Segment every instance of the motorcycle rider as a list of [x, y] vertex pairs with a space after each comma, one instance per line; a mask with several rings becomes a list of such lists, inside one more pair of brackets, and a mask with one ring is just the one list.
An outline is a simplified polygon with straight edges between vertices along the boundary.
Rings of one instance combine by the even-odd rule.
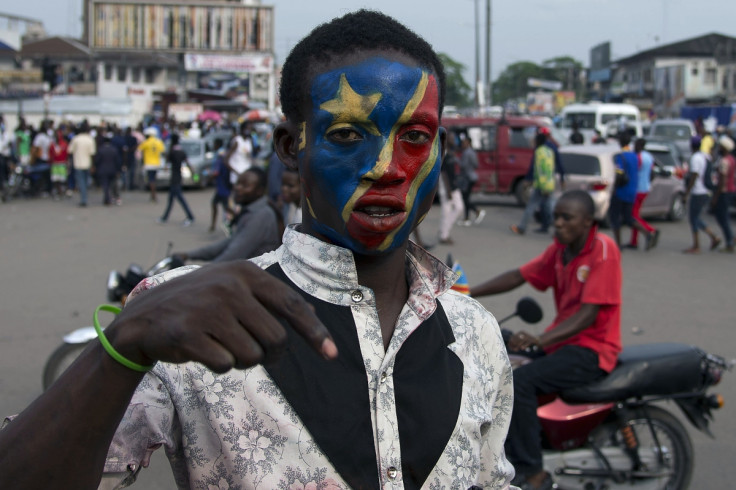
[[240, 206], [240, 211], [233, 221], [235, 231], [232, 235], [219, 241], [188, 252], [176, 252], [172, 255], [183, 262], [190, 260], [195, 260], [219, 262], [241, 259], [248, 259], [276, 249], [280, 245], [284, 227], [281, 213], [270, 204], [266, 192], [266, 173], [262, 168], [252, 167], [239, 175], [234, 188], [234, 195], [235, 203]]
[[552, 479], [543, 469], [540, 427], [536, 414], [538, 406], [537, 396], [557, 392], [594, 381], [614, 368], [620, 351], [621, 273], [620, 251], [611, 238], [598, 232], [594, 217], [594, 204], [589, 194], [581, 189], [564, 193], [557, 202], [554, 211], [555, 241], [542, 254], [519, 268], [511, 270], [471, 288], [470, 295], [476, 297], [507, 292], [527, 282], [539, 291], [553, 287], [557, 314], [553, 322], [539, 336], [523, 331], [513, 334], [507, 344], [510, 351], [520, 351], [535, 347], [544, 351], [544, 355], [514, 370], [514, 404], [511, 423], [505, 447], [509, 459], [515, 467], [517, 474], [514, 483], [523, 489], [552, 488]]

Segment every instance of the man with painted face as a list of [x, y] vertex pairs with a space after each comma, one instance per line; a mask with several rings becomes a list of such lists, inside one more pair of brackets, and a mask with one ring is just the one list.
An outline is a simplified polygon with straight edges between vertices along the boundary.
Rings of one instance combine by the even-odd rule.
[[615, 367], [621, 347], [620, 330], [621, 300], [621, 259], [619, 249], [611, 238], [598, 232], [594, 218], [595, 206], [589, 194], [581, 189], [563, 193], [555, 205], [554, 218], [555, 241], [540, 255], [518, 269], [513, 269], [472, 288], [470, 292], [473, 297], [504, 293], [527, 283], [539, 290], [553, 289], [557, 313], [554, 320], [540, 336], [523, 331], [513, 334], [508, 341], [508, 348], [513, 351], [521, 351], [534, 347], [543, 350], [545, 355], [515, 369], [513, 377], [514, 391], [513, 415], [506, 443], [506, 451], [517, 472], [514, 482], [524, 490], [553, 489], [552, 477], [543, 470], [540, 428], [536, 413], [538, 406], [537, 397], [590, 383]]
[[281, 248], [254, 260], [181, 269], [143, 281], [130, 296], [123, 312], [106, 328], [107, 347], [96, 343], [38, 400], [0, 432], [0, 486], [80, 488], [95, 486], [103, 474], [132, 479], [156, 447], [164, 444], [180, 487], [298, 488], [507, 488], [513, 474], [502, 450], [512, 401], [510, 367], [496, 321], [479, 303], [450, 289], [456, 277], [451, 270], [407, 239], [430, 209], [438, 181], [445, 134], [439, 123], [443, 102], [443, 67], [430, 45], [396, 21], [377, 12], [358, 11], [318, 27], [295, 47], [282, 68], [281, 99], [287, 120], [274, 131], [275, 148], [285, 165], [298, 169], [302, 186], [303, 223], [287, 228]]

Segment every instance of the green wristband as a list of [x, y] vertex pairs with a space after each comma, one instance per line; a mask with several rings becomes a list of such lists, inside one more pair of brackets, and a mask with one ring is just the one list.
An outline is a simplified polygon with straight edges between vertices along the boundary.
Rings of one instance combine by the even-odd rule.
[[115, 360], [122, 365], [132, 370], [140, 372], [149, 372], [154, 366], [146, 366], [138, 364], [126, 358], [118, 352], [113, 347], [105, 336], [99, 322], [98, 315], [99, 311], [106, 311], [117, 315], [122, 311], [121, 308], [111, 305], [106, 305], [104, 304], [97, 307], [93, 316], [93, 325], [101, 343], [106, 352]]

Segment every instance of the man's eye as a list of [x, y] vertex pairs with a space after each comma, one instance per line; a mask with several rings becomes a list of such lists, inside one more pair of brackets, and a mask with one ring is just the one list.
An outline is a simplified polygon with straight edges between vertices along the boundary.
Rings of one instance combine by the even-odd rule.
[[359, 141], [363, 139], [362, 135], [354, 129], [350, 128], [339, 128], [328, 132], [327, 137], [332, 141], [340, 143], [347, 143], [352, 142]]
[[430, 135], [425, 132], [417, 130], [410, 130], [401, 135], [401, 139], [408, 142], [416, 144], [422, 144], [427, 143], [430, 139]]

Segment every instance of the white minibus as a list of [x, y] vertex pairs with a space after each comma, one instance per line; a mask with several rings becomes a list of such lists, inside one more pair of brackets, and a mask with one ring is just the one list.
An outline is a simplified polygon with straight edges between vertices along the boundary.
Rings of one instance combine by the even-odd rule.
[[[566, 138], [568, 138], [575, 121], [580, 131], [584, 136], [586, 143], [590, 143], [595, 129], [599, 130], [602, 136], [607, 137], [615, 136], [620, 128], [624, 125], [630, 130], [634, 130], [636, 137], [643, 137], [643, 132], [640, 111], [636, 106], [630, 104], [590, 102], [571, 104], [563, 108], [560, 114], [560, 125]], [[567, 140], [559, 143], [566, 144]]]

